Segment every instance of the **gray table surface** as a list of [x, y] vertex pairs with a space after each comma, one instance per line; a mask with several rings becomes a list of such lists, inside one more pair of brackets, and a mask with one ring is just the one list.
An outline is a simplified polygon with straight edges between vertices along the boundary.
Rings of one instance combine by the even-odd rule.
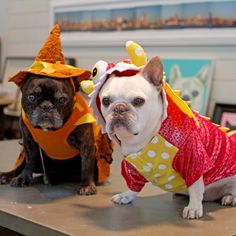
[[[120, 173], [120, 166], [121, 156], [115, 150], [111, 178], [103, 185], [97, 187], [97, 194], [92, 196], [77, 196], [75, 189], [77, 184], [71, 183], [62, 184], [55, 186], [48, 186], [38, 183], [30, 187], [22, 188], [14, 188], [7, 185], [0, 185], [0, 225], [16, 231], [23, 234], [36, 236], [64, 235], [87, 235], [91, 236], [136, 235], [161, 235], [169, 236], [173, 235], [188, 236], [194, 235], [223, 236], [231, 236], [236, 235], [236, 208], [227, 207], [223, 207], [216, 203], [204, 203], [204, 217], [199, 220], [186, 220], [182, 219], [181, 214], [183, 208], [188, 202], [187, 198], [182, 196], [178, 196], [165, 192], [150, 184], [147, 184], [139, 196], [132, 204], [119, 206], [113, 204], [110, 200], [113, 195], [127, 189]], [[18, 155], [20, 149], [17, 140], [0, 142], [0, 157], [1, 161], [0, 170], [3, 171], [10, 169]]]

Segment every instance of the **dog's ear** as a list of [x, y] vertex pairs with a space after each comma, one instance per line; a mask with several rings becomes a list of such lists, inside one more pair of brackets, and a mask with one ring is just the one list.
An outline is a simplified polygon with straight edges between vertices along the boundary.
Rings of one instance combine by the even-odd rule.
[[175, 64], [171, 67], [170, 73], [170, 77], [169, 80], [170, 86], [172, 84], [177, 80], [182, 78], [182, 77], [179, 66]]
[[143, 74], [143, 77], [151, 83], [155, 85], [159, 92], [162, 88], [163, 84], [163, 66], [161, 60], [157, 56], [153, 58], [146, 64], [146, 66], [142, 69], [141, 73]]
[[203, 66], [199, 72], [198, 71], [197, 77], [201, 80], [203, 84], [207, 84], [205, 83], [207, 82], [210, 70], [210, 66], [208, 65], [204, 65], [206, 66]]

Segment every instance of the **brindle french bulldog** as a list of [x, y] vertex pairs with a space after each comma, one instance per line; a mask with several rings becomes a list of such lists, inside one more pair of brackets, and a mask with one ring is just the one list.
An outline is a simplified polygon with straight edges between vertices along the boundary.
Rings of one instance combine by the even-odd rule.
[[[58, 130], [66, 123], [73, 111], [74, 105], [74, 97], [79, 88], [78, 82], [73, 80], [77, 91], [74, 91], [72, 84], [68, 80], [49, 78], [44, 76], [30, 75], [21, 86], [22, 96], [22, 107], [28, 120], [32, 127], [46, 131]], [[97, 170], [95, 166], [95, 148], [93, 128], [92, 123], [88, 123], [77, 126], [70, 134], [67, 139], [68, 144], [79, 150], [79, 154], [72, 158], [67, 160], [56, 160], [49, 157], [43, 152], [45, 170], [49, 183], [54, 184], [63, 181], [72, 179], [79, 181], [80, 185], [78, 191], [79, 194], [88, 195], [97, 193], [94, 181], [97, 177]], [[42, 163], [40, 155], [39, 146], [34, 140], [32, 135], [24, 122], [21, 115], [20, 123], [23, 139], [23, 148], [25, 156], [24, 164], [14, 171], [0, 174], [0, 183], [10, 183], [11, 186], [20, 187], [31, 185], [33, 181], [33, 173], [43, 173]], [[58, 142], [58, 146], [62, 145]]]

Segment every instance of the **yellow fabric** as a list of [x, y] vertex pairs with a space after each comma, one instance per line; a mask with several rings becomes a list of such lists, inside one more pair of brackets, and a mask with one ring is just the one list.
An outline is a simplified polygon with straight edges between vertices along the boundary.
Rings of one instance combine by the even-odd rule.
[[82, 124], [88, 123], [92, 123], [96, 122], [96, 119], [89, 113], [86, 114], [79, 119], [75, 124], [77, 126], [81, 125]]
[[88, 95], [94, 90], [94, 85], [93, 81], [89, 80], [83, 80], [85, 81], [81, 81], [80, 85], [83, 91]]
[[74, 70], [78, 69], [70, 65], [66, 65], [58, 63], [59, 62], [53, 63], [46, 62], [40, 61], [34, 61], [32, 65], [28, 69], [29, 72], [31, 72], [39, 74], [44, 73], [42, 74], [47, 74], [49, 75], [54, 73], [58, 71], [59, 72], [63, 70], [67, 70], [69, 72], [66, 74], [70, 75], [70, 70], [72, 69], [76, 69]]
[[165, 83], [164, 87], [165, 91], [168, 95], [180, 109], [180, 110], [184, 112], [188, 117], [193, 118], [197, 126], [199, 127], [199, 123], [196, 118], [192, 111], [189, 107], [185, 101], [184, 101], [174, 93], [174, 92], [170, 87], [168, 83]]
[[236, 132], [236, 130], [233, 130], [229, 132], [228, 131], [227, 135], [230, 136], [235, 134]]
[[157, 134], [151, 141], [142, 151], [128, 155], [125, 159], [135, 167], [140, 174], [141, 174], [149, 181], [166, 191], [173, 192], [186, 192], [187, 188], [185, 182], [181, 176], [173, 169], [172, 164], [173, 160], [175, 156], [178, 151], [178, 148], [174, 146], [170, 143], [165, 140], [161, 135]]
[[126, 44], [126, 49], [129, 56], [133, 64], [139, 67], [145, 65], [147, 63], [147, 59], [146, 54], [143, 48], [138, 44], [132, 41], [127, 41]]

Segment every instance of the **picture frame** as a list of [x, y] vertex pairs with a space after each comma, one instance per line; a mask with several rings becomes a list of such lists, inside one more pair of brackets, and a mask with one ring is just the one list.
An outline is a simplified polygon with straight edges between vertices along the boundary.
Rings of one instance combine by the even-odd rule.
[[214, 64], [212, 59], [188, 58], [163, 58], [162, 60], [166, 77], [166, 80], [170, 85], [172, 89], [180, 90], [180, 97], [184, 100], [190, 102], [190, 108], [197, 111], [202, 115], [206, 114], [211, 87], [212, 79], [212, 73]]
[[[108, 8], [107, 6], [100, 8], [101, 4], [95, 3], [91, 4], [91, 8], [87, 5], [86, 9], [83, 5], [78, 5], [77, 10], [74, 5], [72, 8], [61, 9], [55, 8], [53, 12], [53, 22], [60, 25], [62, 32], [75, 31], [117, 31], [143, 29], [155, 29], [170, 28], [179, 28], [179, 24], [175, 24], [178, 19], [182, 28], [193, 28], [197, 27], [201, 28], [218, 27], [236, 27], [236, 12], [233, 10], [236, 6], [236, 2], [231, 0], [205, 1], [194, 1], [178, 1], [166, 3], [163, 1], [149, 1], [145, 4], [136, 1], [133, 3], [130, 1], [129, 5], [123, 3], [116, 6], [116, 2]], [[97, 8], [93, 7], [97, 4]]]
[[215, 106], [213, 114], [212, 119], [213, 122], [220, 125], [220, 126], [229, 128], [231, 130], [236, 130], [236, 104], [232, 104], [216, 103]]
[[[71, 0], [52, 0], [50, 11], [51, 25], [59, 24], [62, 30], [61, 35], [64, 46], [119, 46], [120, 42], [130, 40], [142, 42], [142, 46], [149, 45], [189, 45], [229, 45], [227, 44], [236, 45], [235, 39], [236, 35], [236, 12], [231, 10], [230, 15], [224, 14], [223, 9], [235, 9], [236, 2], [232, 0], [193, 0], [189, 1], [183, 0], [150, 0], [146, 1], [138, 0], [134, 1], [116, 0], [107, 0], [101, 1], [93, 0], [89, 1], [83, 0], [79, 1]], [[187, 11], [191, 12], [188, 15]]]

